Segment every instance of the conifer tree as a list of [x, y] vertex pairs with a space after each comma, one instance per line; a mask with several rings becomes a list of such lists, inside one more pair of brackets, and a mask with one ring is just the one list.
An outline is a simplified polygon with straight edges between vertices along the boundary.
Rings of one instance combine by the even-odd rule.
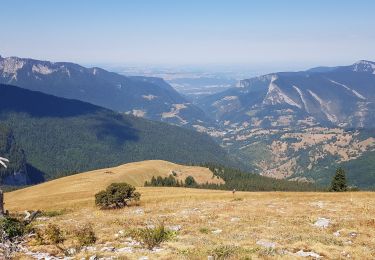
[[335, 192], [340, 192], [347, 191], [347, 183], [345, 171], [344, 171], [341, 167], [337, 169], [335, 174], [332, 180], [330, 188], [330, 191]]

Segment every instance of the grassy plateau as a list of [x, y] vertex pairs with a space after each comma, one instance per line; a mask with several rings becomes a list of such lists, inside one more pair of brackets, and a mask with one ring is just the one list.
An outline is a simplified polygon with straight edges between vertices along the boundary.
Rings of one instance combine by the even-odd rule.
[[[165, 187], [142, 187], [144, 182], [154, 176], [168, 176], [172, 171], [177, 172], [177, 178], [183, 179], [190, 174], [200, 183], [211, 182], [223, 182], [223, 180], [214, 178], [209, 170], [201, 167], [183, 166], [163, 161], [145, 161], [112, 168], [83, 173], [59, 179], [5, 194], [6, 208], [12, 212], [22, 212], [26, 210], [42, 210], [45, 216], [36, 220], [34, 225], [45, 226], [53, 222], [68, 234], [78, 225], [91, 224], [97, 238], [95, 244], [82, 250], [77, 250], [72, 257], [76, 259], [88, 258], [94, 255], [98, 257], [112, 257], [116, 259], [206, 259], [210, 256], [219, 259], [375, 259], [375, 194], [370, 192], [325, 193], [313, 192], [238, 192], [196, 189]], [[94, 205], [94, 194], [113, 182], [127, 182], [136, 186], [141, 195], [141, 200], [139, 204], [116, 210], [101, 210]], [[132, 231], [151, 226], [158, 226], [161, 222], [173, 232], [169, 239], [150, 251], [132, 236]], [[46, 252], [52, 255], [62, 256], [62, 250], [52, 245], [30, 245], [30, 250], [37, 252]], [[74, 242], [69, 237], [60, 247], [70, 248]], [[20, 254], [19, 259], [28, 259], [28, 256]]]

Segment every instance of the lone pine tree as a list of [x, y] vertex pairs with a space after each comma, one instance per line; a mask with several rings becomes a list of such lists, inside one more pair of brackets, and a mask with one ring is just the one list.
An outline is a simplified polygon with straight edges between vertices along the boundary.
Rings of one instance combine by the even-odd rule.
[[347, 183], [345, 171], [344, 171], [341, 167], [337, 169], [335, 174], [332, 180], [330, 188], [330, 191], [336, 192], [340, 192], [347, 191]]

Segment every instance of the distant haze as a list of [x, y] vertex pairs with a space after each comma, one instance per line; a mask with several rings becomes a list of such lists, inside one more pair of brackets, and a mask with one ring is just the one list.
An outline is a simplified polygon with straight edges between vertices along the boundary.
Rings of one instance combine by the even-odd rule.
[[258, 1], [238, 0], [234, 1], [200, 0], [179, 1], [171, 0], [104, 1], [94, 0], [63, 0], [49, 1], [37, 0], [31, 1], [7, 0], [1, 2], [1, 14], [2, 20], [0, 46], [0, 56], [17, 56], [60, 61], [71, 61], [87, 64], [105, 63], [109, 64], [210, 65], [243, 65], [269, 67], [306, 68], [311, 66], [349, 64], [361, 59], [375, 60], [375, 21], [374, 17], [375, 1], [369, 0], [348, 1], [336, 0], [283, 1], [275, 0]]

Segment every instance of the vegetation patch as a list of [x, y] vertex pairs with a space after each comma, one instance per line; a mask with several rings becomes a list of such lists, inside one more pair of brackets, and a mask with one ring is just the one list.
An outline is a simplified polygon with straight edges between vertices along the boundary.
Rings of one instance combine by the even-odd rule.
[[229, 259], [238, 257], [244, 250], [243, 248], [237, 246], [231, 245], [219, 245], [214, 248], [208, 251], [208, 254], [212, 256], [214, 256], [214, 258], [218, 260], [223, 259]]
[[169, 240], [175, 237], [176, 235], [176, 231], [167, 230], [163, 222], [155, 227], [149, 227], [133, 230], [132, 235], [138, 240], [146, 247], [150, 250], [151, 250], [156, 247], [160, 246], [161, 243]]
[[122, 208], [128, 205], [132, 201], [138, 202], [140, 200], [141, 194], [135, 191], [135, 187], [129, 184], [125, 183], [113, 183], [107, 187], [106, 190], [101, 191], [95, 195], [95, 204], [102, 209], [111, 209]]
[[0, 230], [2, 234], [1, 235], [1, 240], [5, 240], [3, 239], [8, 238], [12, 239], [16, 237], [22, 236], [25, 232], [26, 228], [25, 224], [21, 221], [15, 218], [7, 217], [5, 217], [0, 219]]
[[164, 177], [164, 178], [160, 176], [157, 177], [153, 176], [149, 182], [147, 180], [144, 185], [144, 186], [165, 187], [187, 187], [191, 188], [198, 187], [198, 185], [196, 181], [193, 176], [187, 176], [184, 182], [176, 179], [174, 174], [169, 175], [168, 177]]
[[40, 215], [46, 217], [55, 217], [63, 215], [67, 213], [67, 210], [65, 209], [61, 209], [63, 210], [59, 210], [43, 211], [41, 212]]
[[66, 240], [65, 236], [63, 232], [60, 228], [60, 227], [54, 224], [50, 223], [46, 227], [37, 229], [34, 229], [34, 244], [37, 245], [58, 245]]
[[75, 237], [77, 244], [78, 247], [88, 246], [93, 244], [96, 242], [97, 238], [91, 224], [86, 224], [75, 228], [73, 232], [73, 236]]
[[320, 191], [325, 189], [312, 183], [296, 181], [292, 181], [276, 179], [246, 172], [244, 172], [238, 169], [230, 168], [219, 165], [213, 164], [204, 164], [203, 167], [207, 167], [212, 171], [214, 175], [218, 176], [226, 182], [223, 184], [208, 184], [198, 185], [197, 188], [212, 189], [228, 190], [249, 191]]
[[335, 192], [343, 192], [348, 190], [346, 176], [345, 172], [342, 168], [338, 168], [332, 180], [330, 188], [330, 191]]

